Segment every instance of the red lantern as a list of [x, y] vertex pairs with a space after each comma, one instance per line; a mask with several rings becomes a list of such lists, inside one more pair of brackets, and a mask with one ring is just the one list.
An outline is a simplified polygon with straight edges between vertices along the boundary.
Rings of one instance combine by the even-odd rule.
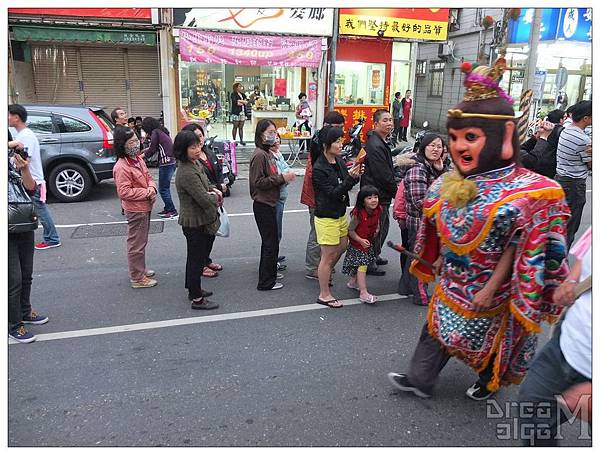
[[482, 25], [486, 30], [490, 28], [494, 23], [494, 21], [493, 17], [488, 15], [489, 16], [485, 16], [482, 21]]

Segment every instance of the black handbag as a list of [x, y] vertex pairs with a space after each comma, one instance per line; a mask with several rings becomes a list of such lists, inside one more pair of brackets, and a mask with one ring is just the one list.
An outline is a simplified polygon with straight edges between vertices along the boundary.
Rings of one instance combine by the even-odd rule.
[[8, 187], [8, 233], [19, 233], [32, 231], [38, 228], [38, 217], [36, 213], [33, 201], [25, 188], [24, 188], [20, 174], [9, 164]]

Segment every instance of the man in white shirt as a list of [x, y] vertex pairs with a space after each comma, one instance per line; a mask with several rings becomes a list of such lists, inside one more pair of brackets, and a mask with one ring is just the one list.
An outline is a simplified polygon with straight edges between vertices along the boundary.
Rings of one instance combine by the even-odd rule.
[[27, 112], [25, 108], [18, 104], [9, 105], [8, 123], [10, 127], [14, 127], [17, 131], [17, 135], [14, 139], [27, 153], [30, 158], [29, 168], [37, 186], [35, 194], [32, 199], [35, 205], [35, 209], [43, 227], [43, 241], [35, 245], [36, 249], [41, 250], [58, 247], [61, 245], [60, 239], [49, 210], [46, 204], [46, 186], [41, 159], [39, 141], [33, 132], [26, 126], [27, 116]]
[[572, 115], [573, 123], [562, 131], [558, 140], [557, 153], [556, 181], [562, 186], [565, 192], [567, 202], [572, 214], [567, 226], [567, 247], [570, 247], [579, 228], [584, 206], [586, 202], [586, 181], [592, 165], [591, 144], [591, 139], [584, 131], [592, 122], [592, 104], [590, 100], [580, 102], [573, 106]]
[[552, 337], [535, 358], [519, 391], [520, 437], [525, 445], [546, 446], [556, 446], [560, 438], [559, 426], [569, 418], [564, 411], [559, 409], [559, 403], [575, 413], [582, 420], [591, 421], [592, 335], [591, 288], [586, 290], [576, 299], [575, 292], [576, 285], [591, 276], [591, 241], [592, 233], [591, 226], [571, 249], [570, 253], [577, 258], [568, 278], [554, 291], [554, 303], [558, 305], [571, 305], [563, 320], [555, 329]]

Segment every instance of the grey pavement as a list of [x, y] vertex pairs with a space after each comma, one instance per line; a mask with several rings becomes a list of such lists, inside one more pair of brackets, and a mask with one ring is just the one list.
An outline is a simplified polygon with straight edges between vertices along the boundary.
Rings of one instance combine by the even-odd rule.
[[[112, 180], [101, 183], [86, 202], [75, 204], [50, 203], [55, 222], [59, 227], [63, 247], [36, 252], [32, 297], [33, 307], [51, 318], [47, 325], [30, 327], [35, 334], [50, 334], [144, 323], [237, 314], [236, 319], [166, 326], [136, 331], [119, 330], [113, 333], [39, 341], [29, 345], [8, 345], [8, 446], [516, 446], [519, 441], [497, 437], [513, 423], [514, 414], [498, 418], [486, 418], [486, 403], [471, 402], [464, 394], [477, 376], [461, 362], [453, 359], [443, 371], [433, 399], [425, 400], [395, 391], [387, 382], [386, 373], [405, 370], [425, 318], [425, 310], [398, 296], [374, 306], [348, 305], [338, 311], [314, 306], [319, 284], [304, 278], [304, 252], [308, 229], [308, 214], [299, 202], [302, 177], [292, 183], [286, 210], [299, 211], [285, 214], [281, 253], [287, 256], [283, 290], [259, 293], [256, 288], [260, 243], [245, 179], [237, 181], [225, 203], [231, 215], [232, 237], [216, 240], [212, 258], [226, 267], [218, 278], [203, 280], [203, 287], [212, 290], [220, 308], [212, 312], [191, 311], [184, 285], [185, 241], [177, 221], [164, 221], [162, 233], [150, 234], [146, 264], [157, 272], [158, 287], [133, 291], [128, 285], [124, 236], [74, 238], [83, 235], [115, 233], [115, 225], [83, 226], [79, 224], [124, 221]], [[389, 249], [383, 253], [390, 260], [385, 277], [369, 277], [369, 290], [378, 295], [394, 295], [399, 274], [399, 257]], [[355, 299], [357, 294], [346, 287], [339, 265], [332, 292], [341, 299]], [[497, 394], [498, 407], [510, 409], [519, 388], [507, 387]], [[563, 445], [589, 445], [590, 440], [578, 440], [578, 426], [566, 428]], [[247, 312], [258, 310], [290, 311], [301, 304], [309, 310], [250, 317]], [[591, 221], [590, 193], [580, 234]], [[399, 230], [392, 225], [389, 238], [399, 241]], [[153, 220], [163, 207], [159, 199], [153, 210]], [[544, 332], [540, 345], [548, 338]]]

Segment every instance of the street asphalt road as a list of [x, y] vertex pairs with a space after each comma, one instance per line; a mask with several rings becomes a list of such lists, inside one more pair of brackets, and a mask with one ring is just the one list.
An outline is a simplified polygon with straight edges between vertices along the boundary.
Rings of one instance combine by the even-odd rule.
[[[157, 270], [158, 287], [133, 291], [129, 286], [124, 236], [80, 238], [81, 229], [107, 229], [106, 225], [78, 228], [74, 224], [123, 222], [113, 180], [100, 183], [88, 201], [75, 204], [49, 204], [55, 221], [59, 228], [63, 247], [36, 252], [32, 298], [34, 308], [50, 317], [49, 324], [29, 327], [41, 337], [31, 345], [9, 344], [9, 382], [9, 446], [516, 446], [514, 434], [516, 386], [500, 390], [496, 406], [467, 399], [464, 394], [477, 375], [458, 360], [451, 360], [442, 373], [433, 398], [426, 401], [394, 390], [385, 378], [388, 371], [405, 372], [427, 312], [394, 294], [399, 275], [398, 254], [387, 248], [384, 254], [390, 261], [386, 277], [369, 277], [369, 290], [388, 299], [372, 307], [355, 303], [357, 295], [347, 287], [338, 264], [333, 293], [348, 303], [338, 311], [315, 305], [319, 284], [304, 278], [304, 255], [309, 215], [299, 201], [302, 176], [291, 185], [285, 217], [281, 254], [288, 256], [283, 290], [259, 293], [256, 288], [260, 243], [251, 208], [247, 180], [237, 181], [225, 205], [232, 216], [232, 237], [215, 241], [213, 259], [225, 267], [219, 278], [203, 280], [203, 287], [213, 291], [220, 308], [212, 312], [191, 311], [184, 286], [185, 241], [177, 221], [165, 221], [164, 232], [150, 235], [147, 256], [147, 267]], [[567, 427], [562, 445], [589, 445], [591, 441], [578, 439], [579, 426]], [[589, 225], [591, 204], [588, 200], [580, 233]], [[392, 224], [389, 238], [399, 241], [399, 230]], [[160, 199], [155, 206], [153, 220], [163, 207]]]

